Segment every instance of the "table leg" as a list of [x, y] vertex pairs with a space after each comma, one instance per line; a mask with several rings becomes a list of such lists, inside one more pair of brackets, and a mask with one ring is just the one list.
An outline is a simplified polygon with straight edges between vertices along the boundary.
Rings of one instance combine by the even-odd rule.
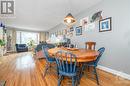
[[78, 84], [80, 84], [80, 81], [83, 75], [83, 74], [85, 67], [85, 63], [79, 63], [79, 68], [78, 81], [79, 81]]

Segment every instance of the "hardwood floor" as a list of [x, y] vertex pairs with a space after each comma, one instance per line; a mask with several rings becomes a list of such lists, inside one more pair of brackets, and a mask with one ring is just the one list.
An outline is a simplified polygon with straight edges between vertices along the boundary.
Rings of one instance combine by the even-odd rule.
[[[45, 60], [36, 60], [34, 56], [29, 52], [30, 53], [26, 53], [12, 54], [7, 56], [1, 57], [0, 58], [0, 81], [5, 80], [6, 80], [6, 86], [57, 86], [57, 77], [54, 70], [50, 70], [49, 72], [43, 80], [43, 73], [45, 66]], [[113, 75], [100, 70], [98, 70], [99, 78], [100, 82], [100, 86], [130, 86], [130, 81], [117, 77]], [[84, 75], [81, 80], [80, 85], [81, 86], [97, 86], [96, 81], [91, 79], [92, 78], [87, 77]], [[62, 83], [62, 86], [71, 86], [71, 81], [72, 80], [65, 78]], [[89, 76], [92, 76], [90, 73]]]

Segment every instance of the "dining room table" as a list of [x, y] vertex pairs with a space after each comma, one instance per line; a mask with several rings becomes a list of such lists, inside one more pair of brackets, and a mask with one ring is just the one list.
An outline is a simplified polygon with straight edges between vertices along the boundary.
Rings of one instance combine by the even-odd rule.
[[[85, 63], [90, 62], [96, 60], [96, 59], [99, 54], [100, 53], [96, 50], [81, 49], [77, 48], [73, 48], [59, 47], [55, 47], [57, 48], [52, 48], [48, 50], [49, 55], [53, 58], [54, 56], [55, 58], [55, 54], [59, 51], [70, 52], [75, 55], [76, 55], [77, 61], [77, 63], [79, 63], [81, 69], [80, 70], [79, 78], [81, 79], [81, 77], [82, 77], [85, 66]], [[63, 53], [62, 56], [63, 54], [63, 58], [65, 58], [65, 59], [62, 60], [65, 60], [66, 62], [66, 58]]]
[[[96, 60], [96, 58], [99, 54], [100, 53], [96, 50], [89, 50], [85, 49], [71, 48], [60, 47], [58, 48], [57, 46], [56, 48], [52, 48], [48, 50], [48, 52], [50, 56], [53, 56], [57, 53], [55, 52], [62, 51], [70, 52], [75, 55], [76, 55], [77, 59], [77, 62], [81, 63], [88, 62]], [[63, 57], [64, 57], [64, 56], [63, 55]]]

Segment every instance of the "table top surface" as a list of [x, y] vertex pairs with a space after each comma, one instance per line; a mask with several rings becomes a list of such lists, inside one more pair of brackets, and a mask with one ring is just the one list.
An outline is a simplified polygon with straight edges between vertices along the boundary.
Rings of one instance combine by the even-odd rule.
[[51, 55], [55, 55], [55, 53], [61, 50], [70, 52], [76, 55], [77, 59], [77, 62], [87, 62], [95, 60], [96, 58], [99, 54], [100, 53], [96, 50], [92, 50], [80, 49], [71, 48], [67, 48], [61, 47], [63, 48], [53, 48], [48, 50], [49, 54]]

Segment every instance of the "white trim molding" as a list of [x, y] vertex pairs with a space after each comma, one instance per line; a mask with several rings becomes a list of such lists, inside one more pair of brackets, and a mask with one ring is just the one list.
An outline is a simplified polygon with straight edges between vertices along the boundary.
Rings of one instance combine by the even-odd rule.
[[110, 73], [111, 73], [118, 76], [123, 78], [126, 79], [130, 80], [130, 75], [123, 72], [122, 72], [108, 68], [100, 65], [98, 65], [97, 68], [107, 72]]

